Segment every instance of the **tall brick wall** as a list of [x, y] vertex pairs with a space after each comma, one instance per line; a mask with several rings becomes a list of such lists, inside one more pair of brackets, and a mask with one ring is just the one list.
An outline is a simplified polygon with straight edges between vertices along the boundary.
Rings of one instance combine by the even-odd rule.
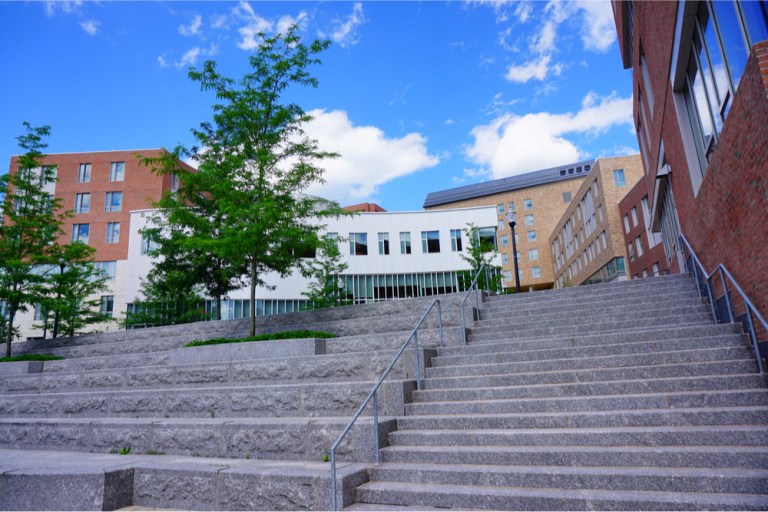
[[[647, 181], [643, 176], [619, 203], [619, 213], [621, 217], [625, 246], [631, 243], [636, 244], [639, 236], [643, 252], [642, 257], [637, 250], [635, 260], [628, 259], [627, 273], [630, 278], [642, 278], [644, 270], [649, 277], [654, 274], [653, 264], [657, 265], [659, 274], [664, 274], [668, 272], [668, 267], [663, 244], [660, 240], [651, 247], [652, 240], [648, 236], [648, 232], [642, 205], [642, 199], [649, 196], [649, 190]], [[637, 220], [636, 225], [631, 211], [635, 209]], [[630, 227], [629, 233], [625, 230], [627, 222]]]

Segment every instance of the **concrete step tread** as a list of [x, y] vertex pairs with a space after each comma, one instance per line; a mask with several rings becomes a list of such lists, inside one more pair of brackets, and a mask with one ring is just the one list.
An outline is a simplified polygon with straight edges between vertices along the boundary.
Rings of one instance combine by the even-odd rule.
[[621, 311], [621, 305], [617, 306], [619, 311], [603, 308], [592, 308], [590, 314], [574, 314], [567, 310], [549, 312], [541, 311], [529, 314], [516, 314], [514, 309], [509, 310], [508, 315], [490, 316], [481, 317], [480, 323], [491, 325], [506, 325], [511, 324], [516, 325], [526, 320], [540, 322], [552, 319], [558, 319], [564, 322], [571, 321], [589, 322], [591, 320], [598, 321], [603, 318], [618, 319], [626, 319], [631, 314], [642, 313], [642, 317], [675, 316], [690, 313], [706, 313], [712, 310], [707, 305], [700, 303], [693, 304], [681, 302], [677, 304], [659, 304], [654, 301], [645, 308], [639, 309], [633, 306], [630, 311]]
[[[493, 299], [486, 301], [483, 305], [483, 311], [492, 311], [492, 312], [513, 310], [511, 311], [534, 309], [540, 309], [542, 304], [557, 304], [565, 302], [575, 303], [572, 307], [588, 309], [591, 304], [600, 305], [615, 305], [618, 301], [614, 300], [613, 294], [605, 296], [598, 296], [589, 301], [580, 301], [566, 298], [537, 302], [527, 302], [516, 304]], [[679, 290], [670, 291], [668, 290], [655, 293], [652, 295], [659, 300], [655, 302], [685, 302], [690, 303], [700, 298], [695, 289], [677, 291]], [[636, 292], [630, 292], [618, 294], [622, 298], [620, 304], [641, 302], [646, 302], [648, 298], [648, 292], [643, 290]]]
[[565, 314], [560, 316], [556, 325], [547, 325], [535, 324], [536, 318], [532, 318], [534, 323], [526, 323], [521, 325], [520, 322], [499, 320], [479, 320], [473, 330], [485, 331], [513, 326], [517, 326], [516, 330], [523, 333], [536, 331], [546, 327], [566, 327], [570, 328], [587, 326], [602, 327], [607, 324], [618, 323], [629, 326], [639, 323], [640, 325], [647, 324], [649, 318], [653, 318], [656, 325], [679, 325], [683, 323], [703, 323], [711, 320], [711, 311], [702, 305], [699, 311], [691, 312], [684, 314], [672, 313], [667, 309], [656, 309], [647, 311], [641, 318], [625, 318], [625, 315], [599, 313], [582, 317], [576, 317], [577, 322], [572, 322]]
[[634, 446], [630, 445], [624, 446], [509, 446], [502, 445], [488, 446], [479, 445], [450, 446], [399, 445], [386, 447], [380, 450], [390, 452], [417, 452], [421, 453], [440, 452], [458, 453], [462, 452], [511, 453], [539, 453], [543, 452], [552, 453], [667, 453], [678, 454], [682, 453], [699, 454], [717, 454], [721, 453], [734, 454], [768, 454], [768, 447], [742, 446], [735, 445], [723, 446]]
[[[671, 433], [679, 435], [686, 435], [695, 433], [710, 434], [721, 432], [741, 432], [745, 433], [756, 431], [768, 432], [768, 424], [763, 425], [743, 425], [663, 426], [645, 426], [574, 428], [534, 428], [496, 429], [461, 429], [460, 434], [464, 436], [537, 435], [555, 434], [565, 436], [573, 434], [588, 434], [609, 435], [614, 434]], [[456, 431], [440, 429], [420, 429], [418, 430], [397, 430], [388, 435], [397, 437], [401, 435], [448, 436], [456, 434]]]
[[[113, 424], [131, 426], [153, 425], [174, 426], [211, 426], [242, 425], [263, 426], [288, 425], [324, 424], [345, 426], [349, 422], [350, 418], [346, 416], [312, 416], [255, 417], [243, 418], [239, 417], [223, 418], [170, 418], [148, 417], [137, 418], [119, 417], [83, 417], [75, 418], [71, 417], [53, 418], [12, 418], [4, 417], [0, 418], [0, 424], [12, 425], [17, 424], [36, 424], [51, 425], [60, 424], [76, 426], [81, 425], [98, 425]], [[361, 416], [356, 423], [369, 424], [374, 421], [370, 416]], [[395, 419], [394, 417], [380, 416], [378, 421], [383, 422]]]

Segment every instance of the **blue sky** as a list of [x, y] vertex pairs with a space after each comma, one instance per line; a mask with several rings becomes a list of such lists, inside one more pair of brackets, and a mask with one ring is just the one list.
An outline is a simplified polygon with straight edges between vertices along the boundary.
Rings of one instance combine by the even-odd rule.
[[216, 2], [92, 2], [79, 0], [56, 2], [0, 2], [0, 56], [4, 76], [0, 83], [0, 169], [6, 173], [10, 155], [19, 153], [15, 138], [22, 132], [22, 121], [52, 125], [49, 153], [163, 147], [194, 143], [189, 130], [210, 118], [213, 97], [187, 78], [188, 68], [213, 58], [225, 76], [243, 76], [260, 31], [271, 35], [296, 22], [307, 40], [321, 36], [334, 42], [314, 71], [320, 82], [318, 89], [294, 89], [288, 95], [316, 118], [305, 128], [324, 148], [341, 153], [341, 159], [325, 163], [327, 184], [311, 191], [348, 204], [371, 200], [392, 211], [420, 209], [427, 192], [508, 176], [588, 158], [637, 153], [637, 141], [632, 127], [631, 74], [622, 68], [609, 1], [549, 2]]

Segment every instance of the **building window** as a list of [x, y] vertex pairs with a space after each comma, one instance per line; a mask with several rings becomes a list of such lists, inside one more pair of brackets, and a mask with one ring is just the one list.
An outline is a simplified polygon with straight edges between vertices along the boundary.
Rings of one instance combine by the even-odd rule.
[[503, 272], [503, 277], [505, 282], [512, 283], [512, 271], [510, 270], [508, 270]]
[[107, 278], [109, 280], [114, 279], [116, 275], [116, 261], [98, 261], [93, 263], [97, 270], [99, 270], [103, 277]]
[[109, 317], [113, 317], [114, 300], [114, 296], [110, 295], [106, 296], [101, 296], [100, 309], [100, 313]]
[[89, 224], [74, 224], [73, 227], [72, 242], [80, 242], [88, 244], [89, 240]]
[[111, 164], [109, 181], [114, 182], [119, 182], [124, 181], [124, 177], [125, 163], [123, 162], [112, 162]]
[[533, 226], [534, 224], [534, 216], [531, 214], [527, 215], [525, 215], [524, 220], [524, 225], [527, 226]]
[[624, 187], [626, 184], [625, 180], [624, 171], [623, 169], [619, 169], [617, 170], [613, 170], [614, 182], [615, 186], [620, 187]]
[[511, 212], [515, 212], [515, 203], [513, 201], [508, 203], [509, 211]]
[[570, 203], [572, 199], [572, 193], [569, 191], [562, 193], [562, 198], [564, 203]]
[[91, 178], [91, 163], [80, 163], [79, 166], [77, 180], [78, 183], [89, 183]]
[[630, 261], [631, 262], [635, 260], [635, 256], [634, 245], [635, 244], [631, 243], [627, 245], [627, 249]]
[[597, 208], [599, 221], [601, 223], [603, 223], [604, 220], [603, 213], [602, 205], [598, 205], [598, 210]]
[[505, 235], [500, 237], [500, 246], [503, 247], [507, 247], [509, 243], [509, 239], [508, 236]]
[[635, 243], [637, 247], [637, 253], [638, 257], [639, 257], [643, 256], [644, 252], [642, 245], [642, 241], [640, 236], [638, 236], [635, 241]]
[[531, 268], [532, 272], [532, 278], [539, 278], [541, 277], [541, 273], [540, 268], [539, 266], [535, 266]]
[[651, 117], [653, 114], [654, 99], [651, 86], [651, 82], [648, 68], [644, 53], [642, 47], [641, 49], [639, 63], [645, 91], [648, 103], [649, 110]]
[[607, 248], [607, 240], [606, 233], [607, 232], [603, 231], [600, 236], [602, 246], [603, 250], [606, 250]]
[[117, 212], [121, 211], [122, 203], [122, 192], [106, 192], [105, 211], [108, 212]]
[[480, 228], [474, 234], [475, 238], [475, 242], [482, 248], [488, 251], [492, 251], [497, 249], [496, 229], [492, 228]]
[[499, 220], [498, 223], [498, 229], [499, 231], [503, 231], [505, 228], [505, 224], [504, 220]]
[[384, 233], [378, 233], [378, 247], [380, 255], [389, 255], [390, 251], [389, 246], [389, 233], [388, 232]]
[[77, 193], [75, 200], [75, 206], [74, 213], [78, 214], [83, 213], [88, 213], [90, 206], [90, 193]]
[[462, 246], [461, 229], [450, 229], [451, 239], [451, 246], [453, 252], [462, 252]]
[[538, 261], [539, 257], [538, 250], [536, 249], [532, 249], [528, 251], [529, 260], [532, 261]]
[[502, 253], [501, 255], [502, 265], [504, 265], [508, 264], [509, 258], [507, 254], [506, 253]]
[[624, 219], [624, 227], [625, 233], [629, 233], [631, 228], [630, 227], [629, 218], [628, 214], [625, 214]]
[[171, 188], [170, 190], [172, 194], [174, 194], [178, 191], [179, 187], [179, 178], [178, 174], [174, 173], [173, 173], [171, 177]]
[[632, 207], [631, 209], [631, 213], [633, 226], [637, 226], [638, 224], [638, 218], [637, 214], [636, 207]]
[[150, 255], [159, 248], [159, 244], [156, 242], [145, 236], [142, 236], [141, 245], [141, 255]]
[[350, 255], [368, 255], [367, 244], [367, 233], [349, 233], [349, 243]]
[[523, 200], [524, 210], [531, 210], [532, 208], [532, 200], [530, 199], [525, 199]]
[[120, 232], [120, 222], [111, 222], [107, 224], [107, 231], [106, 244], [115, 244], [119, 242]]
[[410, 232], [400, 232], [400, 250], [401, 254], [411, 254], [411, 236]]
[[529, 242], [537, 241], [536, 240], [536, 231], [528, 231], [527, 234], [527, 238]]
[[504, 214], [505, 210], [505, 208], [503, 204], [498, 204], [497, 206], [498, 214]]
[[422, 231], [422, 253], [439, 253], [440, 251], [439, 231]]

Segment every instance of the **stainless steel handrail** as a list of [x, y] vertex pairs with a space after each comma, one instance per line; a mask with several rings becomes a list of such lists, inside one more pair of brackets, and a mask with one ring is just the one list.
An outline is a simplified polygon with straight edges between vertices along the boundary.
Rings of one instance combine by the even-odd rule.
[[[749, 335], [754, 349], [760, 373], [764, 373], [765, 369], [760, 355], [756, 331], [754, 325], [753, 316], [757, 318], [768, 332], [768, 324], [724, 264], [719, 263], [709, 274], [686, 238], [681, 233], [680, 237], [681, 241], [692, 257], [693, 268], [690, 270], [693, 272], [699, 294], [702, 295], [697, 266], [700, 270], [707, 284], [706, 291], [712, 309], [713, 319], [717, 323], [717, 312], [715, 306], [715, 300], [712, 283], [712, 277], [718, 272], [727, 306], [728, 319], [730, 323], [736, 322], [736, 318], [731, 299], [730, 299], [726, 277], [740, 295], [745, 305]], [[683, 254], [685, 257], [685, 248]]]
[[[469, 288], [466, 292], [461, 302], [460, 309], [461, 318], [462, 326], [462, 333], [464, 344], [467, 344], [467, 338], [465, 322], [465, 316], [464, 311], [465, 303], [470, 293], [471, 292], [476, 289], [478, 279], [484, 269], [487, 271], [486, 264], [483, 264], [478, 271], [476, 275], [472, 281]], [[479, 295], [475, 292], [476, 302], [476, 309], [480, 309], [479, 299]], [[485, 282], [488, 283], [488, 277]]]
[[440, 299], [435, 299], [427, 309], [397, 353], [393, 360], [383, 372], [371, 391], [363, 401], [350, 421], [338, 437], [330, 450], [331, 478], [332, 485], [331, 496], [332, 510], [338, 510], [336, 493], [337, 485], [335, 455], [336, 449], [347, 434], [368, 404], [373, 400], [373, 426], [374, 446], [376, 454], [376, 463], [380, 462], [379, 445], [378, 408], [377, 392], [382, 383], [412, 340], [414, 341], [417, 388], [421, 389], [420, 364], [417, 331], [437, 303], [438, 309], [438, 318], [440, 341], [440, 347], [444, 346], [441, 303]]

